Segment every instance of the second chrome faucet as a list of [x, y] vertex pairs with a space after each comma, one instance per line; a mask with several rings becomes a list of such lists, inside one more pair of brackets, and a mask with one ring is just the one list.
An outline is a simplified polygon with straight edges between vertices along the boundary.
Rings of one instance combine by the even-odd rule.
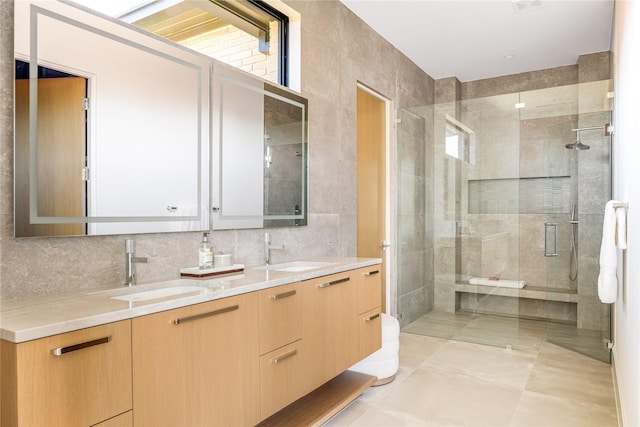
[[135, 257], [134, 250], [134, 241], [131, 239], [125, 239], [125, 270], [126, 268], [125, 275], [126, 277], [124, 285], [126, 287], [134, 286], [136, 283], [136, 279], [134, 263], [148, 263], [148, 257]]
[[280, 250], [284, 249], [284, 245], [271, 245], [270, 242], [270, 235], [267, 231], [265, 234], [265, 265], [269, 265], [271, 260], [270, 259], [270, 251], [273, 250]]

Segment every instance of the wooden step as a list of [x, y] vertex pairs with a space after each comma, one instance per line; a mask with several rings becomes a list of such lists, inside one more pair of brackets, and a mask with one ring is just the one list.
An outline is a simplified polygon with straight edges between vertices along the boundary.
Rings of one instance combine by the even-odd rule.
[[282, 427], [319, 426], [326, 422], [346, 407], [377, 381], [377, 377], [352, 371], [346, 371], [333, 379], [274, 414], [260, 423], [257, 427], [277, 426]]

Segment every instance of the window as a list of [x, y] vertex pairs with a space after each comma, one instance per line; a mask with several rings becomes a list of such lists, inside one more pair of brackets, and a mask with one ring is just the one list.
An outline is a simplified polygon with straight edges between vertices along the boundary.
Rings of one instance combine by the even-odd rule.
[[289, 18], [266, 2], [259, 0], [214, 0], [204, 1], [162, 0], [149, 1], [133, 0], [122, 0], [106, 2], [101, 0], [75, 0], [77, 2], [202, 53], [223, 62], [283, 86], [289, 86], [288, 42], [289, 34]]
[[468, 162], [466, 163], [475, 164], [475, 134], [472, 130], [453, 118], [447, 115], [446, 117], [445, 134], [445, 153], [450, 156]]

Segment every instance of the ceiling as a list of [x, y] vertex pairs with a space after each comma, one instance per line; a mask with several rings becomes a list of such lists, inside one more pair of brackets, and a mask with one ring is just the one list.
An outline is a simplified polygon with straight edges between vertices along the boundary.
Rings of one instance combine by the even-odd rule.
[[438, 79], [454, 76], [464, 82], [530, 71], [575, 64], [579, 55], [610, 50], [613, 18], [613, 0], [368, 0], [340, 0], [352, 11], [432, 77]]

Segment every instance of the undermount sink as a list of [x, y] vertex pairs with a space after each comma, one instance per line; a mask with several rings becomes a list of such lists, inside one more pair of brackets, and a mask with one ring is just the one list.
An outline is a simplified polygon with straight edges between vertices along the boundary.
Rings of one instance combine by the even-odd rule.
[[317, 261], [297, 261], [295, 262], [290, 262], [259, 267], [259, 269], [265, 269], [277, 271], [288, 272], [301, 272], [324, 267], [330, 266], [336, 263]]
[[207, 293], [207, 288], [196, 286], [172, 286], [174, 287], [169, 287], [149, 290], [121, 295], [110, 297], [115, 299], [133, 302], [138, 302], [170, 297], [179, 296], [183, 297]]

